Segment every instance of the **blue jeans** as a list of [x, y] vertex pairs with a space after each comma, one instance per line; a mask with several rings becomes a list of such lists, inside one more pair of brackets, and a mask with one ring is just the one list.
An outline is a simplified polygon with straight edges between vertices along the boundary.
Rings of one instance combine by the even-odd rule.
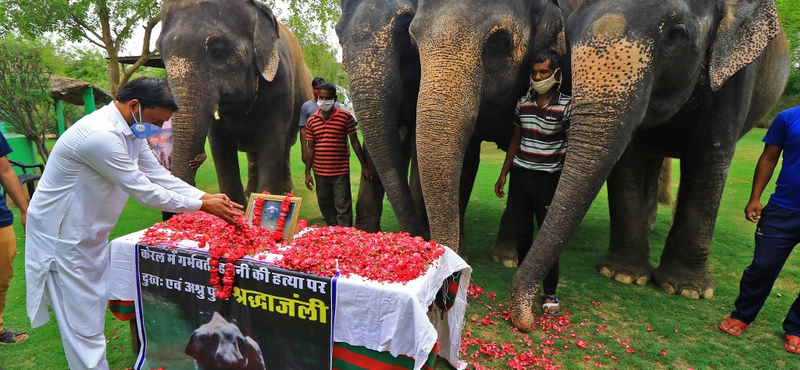
[[319, 208], [325, 221], [328, 226], [344, 226], [348, 227], [352, 226], [353, 213], [352, 210], [352, 199], [349, 174], [335, 176], [325, 176], [315, 175], [316, 188], [316, 192], [318, 200]]
[[[755, 247], [753, 261], [744, 271], [740, 284], [740, 293], [735, 302], [735, 309], [730, 316], [747, 324], [754, 321], [758, 313], [763, 306], [783, 266], [793, 249], [800, 241], [800, 212], [774, 205], [768, 204], [762, 211], [760, 220], [755, 233]], [[786, 334], [800, 336], [800, 295], [798, 295], [784, 321], [783, 327]]]

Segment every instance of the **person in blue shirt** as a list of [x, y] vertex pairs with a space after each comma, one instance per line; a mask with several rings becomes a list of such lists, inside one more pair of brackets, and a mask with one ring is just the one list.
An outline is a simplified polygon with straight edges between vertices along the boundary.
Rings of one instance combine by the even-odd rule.
[[[0, 197], [0, 344], [12, 344], [21, 342], [28, 338], [27, 333], [14, 331], [4, 327], [3, 315], [6, 304], [7, 293], [13, 274], [13, 261], [16, 254], [16, 239], [13, 227], [13, 214], [6, 204], [5, 198]], [[23, 228], [26, 224], [28, 203], [18, 178], [11, 166], [7, 156], [12, 150], [4, 136], [0, 132], [0, 183], [20, 210], [20, 217]]]
[[[736, 309], [723, 321], [718, 325], [720, 329], [731, 335], [739, 335], [750, 326], [763, 306], [783, 266], [793, 249], [800, 241], [800, 106], [782, 112], [775, 118], [763, 140], [765, 146], [756, 166], [750, 199], [745, 209], [745, 219], [757, 224], [755, 235], [755, 245], [753, 261], [744, 271], [740, 284], [740, 293], [734, 304]], [[791, 307], [783, 323], [785, 334], [785, 349], [791, 353], [800, 354], [800, 295]], [[767, 205], [762, 208], [761, 195], [772, 176], [782, 152], [783, 156], [782, 168], [776, 183], [776, 188]]]

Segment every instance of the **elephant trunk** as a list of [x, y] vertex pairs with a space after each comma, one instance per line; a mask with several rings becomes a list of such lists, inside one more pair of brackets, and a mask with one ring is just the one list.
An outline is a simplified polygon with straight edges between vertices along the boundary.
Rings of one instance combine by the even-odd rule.
[[[481, 99], [481, 84], [483, 76], [483, 68], [480, 45], [474, 42], [476, 36], [461, 34], [467, 32], [464, 27], [443, 27], [441, 28], [458, 34], [440, 33], [417, 40], [420, 49], [421, 77], [420, 91], [417, 109], [417, 149], [420, 178], [431, 230], [431, 238], [437, 242], [453, 249], [460, 249], [460, 219], [459, 198], [461, 173], [466, 149], [474, 128]], [[441, 155], [425, 155], [425, 153], [441, 153]], [[464, 255], [465, 251], [459, 250], [459, 254]]]
[[179, 79], [170, 76], [169, 81], [176, 99], [179, 105], [179, 109], [173, 116], [172, 120], [173, 142], [172, 162], [171, 171], [173, 175], [190, 184], [195, 185], [196, 169], [189, 168], [189, 161], [199, 154], [204, 152], [205, 142], [210, 125], [213, 120], [213, 111], [217, 100], [208, 96], [208, 86]]
[[510, 293], [512, 322], [522, 331], [531, 331], [533, 323], [532, 303], [541, 281], [554, 263], [579, 225], [612, 169], [625, 150], [634, 130], [645, 116], [652, 78], [651, 56], [649, 42], [591, 38], [587, 41], [575, 44], [572, 51], [573, 85], [574, 100], [571, 127], [568, 137], [568, 150], [559, 184], [545, 220], [531, 250], [513, 278]]
[[400, 95], [392, 95], [387, 92], [403, 91], [399, 51], [392, 47], [393, 27], [371, 34], [376, 40], [370, 40], [372, 47], [361, 48], [358, 52], [346, 53], [347, 63], [354, 108], [357, 113], [365, 144], [398, 220], [400, 229], [416, 236], [423, 235], [424, 229], [416, 212], [408, 180], [408, 171], [401, 156], [401, 139], [399, 129], [400, 104]]

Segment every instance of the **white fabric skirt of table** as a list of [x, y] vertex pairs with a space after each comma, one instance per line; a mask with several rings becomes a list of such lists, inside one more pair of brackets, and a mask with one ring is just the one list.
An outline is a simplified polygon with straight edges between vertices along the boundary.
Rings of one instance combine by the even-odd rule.
[[[415, 369], [420, 369], [437, 340], [441, 341], [438, 355], [458, 369], [465, 369], [466, 363], [459, 360], [460, 341], [466, 307], [466, 293], [471, 273], [471, 267], [448, 247], [445, 252], [425, 275], [404, 285], [395, 283], [386, 284], [363, 280], [359, 277], [339, 277], [337, 284], [334, 330], [334, 341], [362, 347], [381, 352], [390, 352], [393, 356], [406, 355], [415, 359]], [[131, 301], [135, 299], [136, 285], [136, 244], [143, 234], [143, 230], [114, 239], [110, 244], [111, 254], [110, 299]], [[443, 315], [439, 313], [428, 314], [429, 307], [442, 287], [443, 280], [458, 271], [462, 272], [454, 306]]]

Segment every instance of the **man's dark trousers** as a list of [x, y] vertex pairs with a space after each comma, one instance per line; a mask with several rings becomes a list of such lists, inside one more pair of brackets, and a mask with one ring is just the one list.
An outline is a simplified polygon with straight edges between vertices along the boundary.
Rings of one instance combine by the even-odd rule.
[[334, 226], [336, 225], [350, 227], [352, 223], [353, 214], [352, 209], [352, 199], [349, 174], [344, 174], [337, 176], [323, 176], [315, 175], [317, 197], [320, 210], [325, 221], [328, 226]]
[[[533, 225], [534, 215], [539, 229], [546, 216], [548, 207], [552, 201], [559, 179], [561, 172], [552, 173], [544, 171], [533, 171], [512, 165], [509, 185], [508, 206], [512, 216], [515, 228], [515, 239], [517, 243], [518, 258], [520, 266], [532, 246], [534, 229]], [[557, 260], [548, 273], [543, 282], [544, 295], [555, 295], [559, 278], [559, 261]]]
[[[768, 297], [775, 282], [783, 266], [793, 249], [800, 241], [800, 212], [771, 204], [767, 204], [762, 211], [755, 235], [755, 247], [753, 261], [744, 271], [740, 284], [740, 293], [735, 303], [735, 310], [731, 313], [731, 317], [748, 324], [753, 322]], [[786, 334], [800, 336], [800, 294], [791, 307], [783, 323], [783, 327]]]

